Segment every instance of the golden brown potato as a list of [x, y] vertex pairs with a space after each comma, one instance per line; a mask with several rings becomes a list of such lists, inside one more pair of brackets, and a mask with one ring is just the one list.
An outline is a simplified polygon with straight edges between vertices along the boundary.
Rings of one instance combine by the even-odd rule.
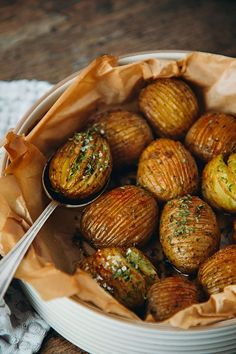
[[147, 291], [151, 285], [158, 277], [158, 276], [154, 267], [146, 257], [137, 249], [133, 247], [127, 249], [117, 248], [106, 248], [99, 250], [91, 256], [85, 259], [81, 265], [82, 269], [90, 273], [95, 280], [107, 291], [113, 295], [116, 299], [129, 308], [134, 308], [143, 304], [146, 296]]
[[176, 197], [195, 192], [198, 184], [198, 172], [196, 164], [192, 156], [191, 155], [180, 142], [162, 138], [151, 143], [144, 151], [141, 156], [138, 167], [137, 180], [139, 184], [148, 190], [158, 199], [162, 201], [166, 201]]
[[139, 245], [145, 243], [150, 237], [153, 232], [157, 222], [158, 212], [158, 207], [154, 198], [141, 188], [131, 185], [126, 185], [128, 186], [119, 187], [112, 190], [103, 195], [87, 207], [86, 207], [81, 220], [81, 229], [83, 236], [97, 248], [102, 247]]
[[210, 161], [205, 167], [203, 172], [202, 181], [202, 192], [204, 197], [213, 207], [234, 213], [236, 212], [236, 153], [230, 155], [228, 159], [224, 159], [222, 154], [217, 156]]
[[149, 85], [141, 91], [139, 98], [139, 103], [140, 111], [143, 112], [147, 119], [153, 127], [156, 133], [160, 136], [164, 136], [177, 139], [183, 137], [193, 123], [196, 119], [198, 114], [198, 102], [193, 92], [185, 82], [178, 79], [162, 78], [164, 79], [158, 79], [153, 83]]
[[198, 302], [198, 291], [196, 285], [185, 279], [179, 276], [172, 276], [159, 281], [157, 280], [151, 287], [148, 292], [147, 301], [148, 299], [148, 313], [152, 314], [153, 318], [157, 321], [162, 321], [167, 319], [172, 316], [179, 311], [184, 309]]
[[169, 201], [165, 206], [162, 213], [160, 223], [160, 240], [164, 253], [173, 265], [179, 270], [184, 273], [191, 273], [197, 271], [201, 263], [219, 249], [220, 234], [215, 215], [210, 207], [198, 197], [188, 195], [183, 197]]
[[78, 198], [82, 199], [88, 197], [102, 189], [110, 175], [112, 167], [112, 160], [109, 146], [106, 140], [93, 130], [87, 130], [87, 131], [75, 134], [73, 138], [69, 139], [55, 154], [50, 163], [49, 176], [53, 189], [63, 195], [70, 198]]
[[227, 286], [232, 284], [236, 284], [236, 245], [230, 245], [220, 250], [202, 264], [199, 270], [198, 277], [199, 281], [209, 295], [218, 293], [222, 291]]
[[198, 157], [205, 161], [209, 161], [214, 157], [219, 154], [224, 154], [229, 153], [235, 151], [236, 147], [236, 119], [232, 116], [227, 114], [221, 113], [206, 113], [195, 122], [188, 132], [185, 139], [185, 143], [189, 151]]
[[138, 161], [139, 156], [147, 145], [154, 139], [150, 128], [144, 118], [142, 118], [139, 114], [132, 112], [118, 110], [116, 111], [110, 111], [101, 113], [95, 117], [93, 127], [106, 138], [110, 146], [112, 155], [114, 168], [120, 169], [125, 166], [131, 165]]

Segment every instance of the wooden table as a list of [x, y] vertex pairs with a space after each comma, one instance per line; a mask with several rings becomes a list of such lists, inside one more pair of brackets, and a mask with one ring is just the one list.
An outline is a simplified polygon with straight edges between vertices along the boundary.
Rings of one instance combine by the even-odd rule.
[[[236, 28], [235, 24], [236, 0], [209, 0], [205, 1], [187, 0], [87, 0], [80, 1], [72, 0], [50, 0], [46, 1], [28, 0], [0, 0], [0, 80], [27, 79], [45, 80], [55, 83], [84, 66], [94, 58], [102, 54], [108, 53], [119, 55], [130, 52], [163, 49], [178, 49], [208, 51], [236, 57]], [[43, 344], [40, 354], [78, 354], [84, 352], [66, 341], [52, 329]]]

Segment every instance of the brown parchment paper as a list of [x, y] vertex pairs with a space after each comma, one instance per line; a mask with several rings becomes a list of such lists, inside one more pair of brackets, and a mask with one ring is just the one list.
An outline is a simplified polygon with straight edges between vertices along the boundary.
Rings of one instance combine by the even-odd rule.
[[[191, 53], [181, 60], [173, 61], [151, 59], [136, 63], [122, 66], [117, 66], [117, 59], [112, 56], [103, 56], [92, 62], [88, 67], [81, 71], [76, 79], [26, 137], [18, 136], [12, 132], [7, 135], [5, 147], [10, 159], [10, 163], [0, 181], [0, 255], [5, 255], [25, 232], [40, 213], [48, 202], [43, 193], [41, 183], [41, 174], [47, 156], [76, 131], [83, 129], [94, 112], [118, 106], [137, 108], [137, 95], [139, 90], [145, 83], [158, 77], [182, 77], [190, 82], [197, 93], [202, 106], [202, 110], [217, 110], [228, 113], [236, 114], [236, 59], [205, 53]], [[32, 285], [41, 295], [45, 300], [63, 296], [75, 296], [82, 300], [93, 304], [106, 312], [116, 314], [120, 316], [141, 321], [135, 314], [124, 307], [105, 291], [86, 273], [75, 267], [83, 255], [81, 250], [73, 241], [76, 220], [79, 214], [79, 210], [69, 210], [58, 208], [41, 231], [27, 253], [16, 273], [16, 277], [25, 281]], [[204, 325], [231, 318], [236, 317], [236, 284], [226, 288], [223, 293], [212, 296], [207, 302], [195, 305], [178, 313], [166, 322], [176, 327], [187, 328], [199, 325]], [[147, 321], [152, 320], [149, 315]]]

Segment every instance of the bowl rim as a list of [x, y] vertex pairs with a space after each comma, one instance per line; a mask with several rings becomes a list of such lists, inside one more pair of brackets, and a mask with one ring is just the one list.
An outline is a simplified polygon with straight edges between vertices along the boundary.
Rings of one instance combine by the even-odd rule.
[[[51, 89], [50, 89], [43, 95], [29, 108], [18, 122], [15, 128], [15, 132], [17, 132], [17, 129], [20, 129], [20, 127], [24, 122], [31, 114], [39, 104], [45, 100], [48, 96], [52, 94], [59, 88], [63, 86], [63, 85], [76, 78], [81, 71], [82, 69], [71, 74], [62, 80], [55, 84], [54, 83]], [[177, 56], [179, 53], [182, 57], [183, 56], [187, 54], [192, 52], [191, 51], [183, 50], [150, 50], [148, 51], [139, 51], [121, 55], [117, 57], [118, 59], [118, 64], [124, 65], [125, 60], [127, 60], [127, 58], [134, 57], [146, 56], [155, 57], [157, 53], [158, 55], [162, 54], [164, 55], [168, 54]]]
[[[197, 334], [214, 331], [235, 326], [236, 328], [236, 318], [225, 320], [205, 326], [197, 326], [190, 329], [183, 329], [174, 327], [167, 324], [151, 322], [141, 322], [137, 320], [127, 319], [114, 314], [106, 313], [98, 308], [79, 299], [63, 297], [62, 299], [73, 306], [76, 305], [93, 314], [96, 313], [96, 315], [102, 319], [106, 318], [112, 322], [114, 321], [120, 325], [124, 324], [126, 325], [140, 327], [147, 330], [148, 329], [164, 332], [178, 333], [183, 332], [191, 334]], [[43, 107], [50, 98], [55, 98], [56, 94], [59, 94], [65, 90], [73, 80], [77, 77], [81, 70], [80, 70], [68, 76], [54, 85], [30, 107], [16, 125], [14, 132], [17, 133], [23, 133], [25, 129], [25, 123], [29, 122], [37, 112], [39, 105]], [[169, 60], [174, 60], [181, 59], [193, 51], [181, 50], [151, 50], [149, 51], [143, 51], [125, 54], [118, 57], [118, 64], [122, 65], [148, 58], [155, 58]], [[0, 172], [0, 176], [1, 176], [7, 163], [7, 153], [4, 151], [1, 157]], [[40, 296], [38, 292], [30, 285], [22, 281], [21, 282], [24, 288], [25, 287], [37, 296]], [[53, 299], [49, 301], [56, 301], [59, 299]]]

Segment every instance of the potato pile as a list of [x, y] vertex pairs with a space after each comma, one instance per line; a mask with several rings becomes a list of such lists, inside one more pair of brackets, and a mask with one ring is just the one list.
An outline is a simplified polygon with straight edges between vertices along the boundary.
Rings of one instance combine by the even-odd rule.
[[[100, 285], [120, 302], [143, 318], [150, 313], [155, 321], [165, 320], [177, 312], [223, 290], [227, 285], [236, 284], [236, 245], [230, 245], [220, 250], [221, 238], [218, 217], [219, 213], [230, 213], [236, 230], [236, 222], [234, 216], [236, 212], [236, 118], [226, 112], [207, 112], [202, 115], [196, 95], [188, 83], [176, 78], [154, 80], [139, 92], [138, 103], [138, 111], [133, 112], [119, 109], [102, 112], [90, 118], [87, 130], [76, 135], [57, 152], [51, 166], [51, 182], [55, 189], [73, 198], [87, 196], [102, 188], [110, 176], [110, 183], [106, 192], [83, 209], [77, 225], [78, 235], [88, 247], [84, 248], [85, 258], [78, 266], [89, 273]], [[235, 231], [231, 242], [236, 242]]]

